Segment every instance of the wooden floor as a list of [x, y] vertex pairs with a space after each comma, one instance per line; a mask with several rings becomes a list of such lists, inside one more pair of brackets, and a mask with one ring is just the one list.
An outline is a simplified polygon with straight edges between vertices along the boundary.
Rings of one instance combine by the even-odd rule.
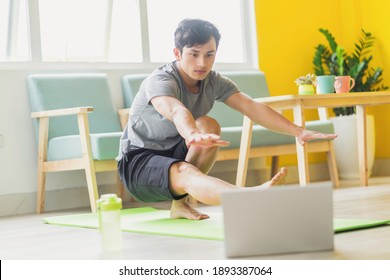
[[[87, 208], [75, 211], [45, 213], [41, 215], [32, 215], [4, 218], [0, 218], [0, 259], [7, 260], [28, 260], [36, 259], [43, 260], [86, 259], [90, 260], [103, 259], [136, 259], [140, 260], [157, 259], [176, 260], [174, 259], [189, 260], [196, 259], [200, 260], [225, 259], [224, 242], [183, 238], [168, 237], [130, 233], [124, 233], [124, 251], [112, 254], [103, 253], [101, 249], [100, 236], [97, 230], [46, 225], [42, 221], [42, 217], [79, 212], [86, 212]], [[390, 260], [390, 225], [376, 228], [346, 232], [335, 235], [335, 247], [333, 251], [252, 257], [251, 259], [320, 259], [324, 260], [331, 259], [385, 259]], [[334, 217], [339, 218], [353, 218], [390, 219], [390, 178], [370, 178], [370, 187], [357, 187], [357, 182], [342, 182], [342, 187], [334, 190]], [[219, 207], [201, 206], [201, 210], [211, 215], [215, 212], [220, 211]], [[168, 208], [168, 203], [153, 205], [159, 208]]]

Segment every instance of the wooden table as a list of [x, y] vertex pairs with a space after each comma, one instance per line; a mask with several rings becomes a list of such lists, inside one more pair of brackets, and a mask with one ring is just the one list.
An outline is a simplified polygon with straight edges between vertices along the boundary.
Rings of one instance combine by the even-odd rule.
[[[326, 108], [341, 107], [356, 106], [357, 126], [357, 137], [359, 156], [359, 165], [360, 183], [364, 186], [368, 185], [367, 149], [366, 126], [366, 106], [385, 104], [390, 103], [390, 91], [383, 91], [381, 92], [366, 92], [339, 94], [294, 95], [288, 95], [255, 99], [258, 101], [263, 102], [276, 110], [293, 109], [294, 123], [300, 126], [305, 126], [305, 109], [322, 109], [320, 116], [321, 119], [327, 118], [325, 117]], [[242, 185], [246, 178], [247, 166], [250, 150], [250, 142], [252, 131], [253, 122], [244, 115], [243, 130], [241, 140], [240, 152], [237, 175], [237, 185]], [[299, 175], [299, 182], [301, 186], [307, 185], [310, 181], [308, 169], [308, 155], [306, 146], [302, 146], [297, 141], [296, 146]]]

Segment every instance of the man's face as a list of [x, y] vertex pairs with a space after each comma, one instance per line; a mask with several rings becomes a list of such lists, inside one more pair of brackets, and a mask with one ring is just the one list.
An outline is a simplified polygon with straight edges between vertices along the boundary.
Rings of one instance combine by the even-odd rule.
[[174, 50], [176, 58], [179, 62], [181, 70], [184, 72], [187, 79], [189, 78], [193, 81], [197, 81], [205, 79], [211, 70], [214, 63], [217, 49], [216, 44], [214, 37], [210, 37], [212, 38], [206, 43], [202, 45], [195, 45], [191, 47], [184, 47], [182, 53], [177, 49]]

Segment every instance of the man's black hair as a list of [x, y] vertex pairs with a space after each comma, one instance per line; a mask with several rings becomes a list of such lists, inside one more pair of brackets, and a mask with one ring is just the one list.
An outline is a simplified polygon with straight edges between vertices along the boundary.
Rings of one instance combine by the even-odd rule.
[[207, 42], [214, 36], [216, 43], [217, 50], [221, 36], [217, 27], [213, 24], [207, 21], [199, 19], [183, 19], [179, 24], [176, 30], [174, 35], [175, 39], [175, 47], [179, 49], [181, 54], [184, 47], [191, 47], [195, 45], [208, 43]]

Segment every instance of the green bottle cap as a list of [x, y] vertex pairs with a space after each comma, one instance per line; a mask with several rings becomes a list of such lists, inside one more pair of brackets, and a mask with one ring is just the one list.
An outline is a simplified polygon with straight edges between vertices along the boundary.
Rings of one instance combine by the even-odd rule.
[[116, 194], [104, 194], [103, 196], [102, 194], [99, 200], [97, 200], [97, 206], [99, 210], [107, 211], [116, 210], [120, 210], [122, 207], [122, 202], [121, 198], [118, 198]]

